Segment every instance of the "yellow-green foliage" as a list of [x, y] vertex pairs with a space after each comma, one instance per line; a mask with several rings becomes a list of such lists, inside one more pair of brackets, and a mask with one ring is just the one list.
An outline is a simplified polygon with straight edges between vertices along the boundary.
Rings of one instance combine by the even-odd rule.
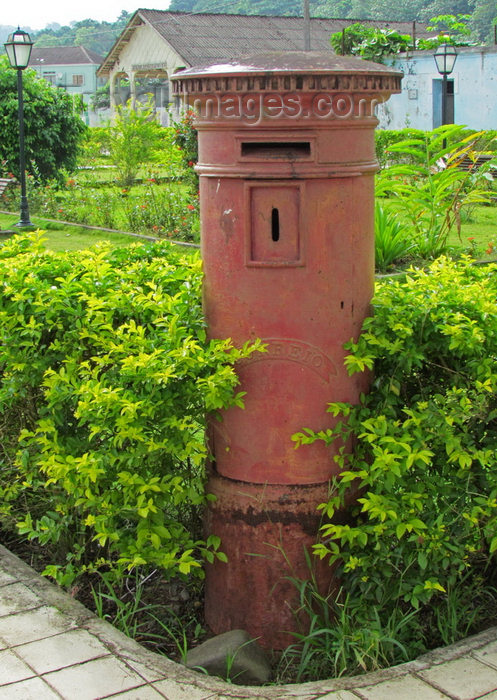
[[201, 264], [197, 256], [184, 257], [166, 242], [117, 249], [101, 246], [75, 253], [55, 254], [42, 249], [38, 234], [27, 234], [0, 246], [0, 443], [0, 512], [5, 526], [16, 524], [20, 532], [57, 550], [58, 559], [46, 571], [66, 584], [87, 567], [154, 565], [171, 575], [201, 572], [200, 557], [219, 555], [216, 538], [204, 543], [194, 529], [196, 509], [204, 502], [204, 414], [232, 404], [241, 405], [241, 395], [236, 393], [237, 378], [233, 368], [235, 360], [252, 352], [252, 348], [233, 349], [229, 341], [207, 341], [200, 304]]
[[474, 582], [497, 550], [497, 266], [472, 266], [468, 260], [457, 263], [441, 258], [427, 271], [412, 271], [405, 281], [383, 282], [376, 291], [373, 317], [366, 319], [359, 342], [350, 344], [346, 363], [350, 374], [374, 367], [373, 389], [358, 407], [334, 403], [329, 408], [338, 421], [334, 430], [317, 434], [308, 430], [295, 437], [299, 444], [319, 439], [327, 441], [354, 439], [355, 451], [352, 456], [344, 447], [336, 459], [341, 471], [333, 498], [321, 507], [329, 519], [356, 495], [348, 523], [329, 522], [322, 527], [323, 542], [315, 548], [318, 554], [340, 564], [338, 572], [344, 587], [365, 611], [368, 607], [401, 604], [415, 608], [461, 583], [469, 571]]

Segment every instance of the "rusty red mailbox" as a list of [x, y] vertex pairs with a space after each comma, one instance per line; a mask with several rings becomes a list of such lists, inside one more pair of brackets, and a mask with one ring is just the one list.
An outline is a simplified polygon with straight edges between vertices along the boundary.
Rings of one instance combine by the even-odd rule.
[[[343, 343], [358, 336], [372, 298], [374, 278], [373, 179], [377, 166], [374, 144], [375, 106], [399, 90], [402, 74], [385, 66], [326, 53], [292, 52], [259, 56], [224, 64], [186, 70], [175, 76], [175, 89], [195, 111], [199, 140], [200, 207], [204, 269], [204, 302], [209, 334], [216, 338], [231, 337], [236, 345], [261, 337], [267, 349], [237, 367], [242, 390], [246, 392], [244, 409], [232, 408], [210, 423], [211, 471], [209, 491], [217, 496], [206, 519], [209, 531], [220, 536], [229, 562], [209, 565], [206, 574], [206, 620], [215, 633], [242, 627], [268, 647], [283, 648], [291, 639], [287, 633], [296, 627], [293, 610], [296, 594], [289, 577], [309, 578], [305, 553], [315, 540], [320, 521], [316, 506], [327, 499], [330, 479], [336, 472], [332, 449], [319, 442], [296, 449], [291, 435], [307, 427], [317, 431], [330, 427], [333, 418], [325, 412], [329, 401], [356, 402], [369, 381], [364, 375], [346, 375]], [[316, 575], [322, 588], [331, 583], [330, 567], [322, 566]]]

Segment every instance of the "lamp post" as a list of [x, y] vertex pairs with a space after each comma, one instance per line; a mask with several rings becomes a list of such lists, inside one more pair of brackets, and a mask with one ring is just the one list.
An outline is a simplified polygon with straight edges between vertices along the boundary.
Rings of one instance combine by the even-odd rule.
[[8, 37], [5, 47], [11, 66], [17, 70], [18, 106], [20, 155], [19, 157], [21, 188], [20, 219], [16, 226], [19, 228], [27, 228], [33, 226], [30, 220], [28, 204], [26, 193], [25, 156], [24, 133], [24, 116], [23, 83], [22, 75], [23, 71], [28, 65], [33, 44], [29, 35], [18, 27], [18, 29]]
[[442, 75], [442, 125], [447, 124], [447, 76], [452, 73], [457, 57], [457, 52], [454, 46], [450, 44], [445, 43], [438, 46], [436, 51], [434, 57], [439, 74]]

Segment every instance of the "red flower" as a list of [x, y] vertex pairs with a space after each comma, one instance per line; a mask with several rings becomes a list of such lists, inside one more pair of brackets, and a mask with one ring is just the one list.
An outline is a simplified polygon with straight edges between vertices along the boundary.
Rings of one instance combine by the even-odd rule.
[[188, 206], [187, 204], [187, 209], [191, 211], [194, 211], [195, 210], [195, 206], [191, 204], [189, 204]]
[[194, 162], [193, 161], [189, 161], [188, 164], [188, 166], [192, 167], [194, 166]]
[[63, 213], [63, 209], [61, 208], [62, 209], [58, 209], [58, 213]]

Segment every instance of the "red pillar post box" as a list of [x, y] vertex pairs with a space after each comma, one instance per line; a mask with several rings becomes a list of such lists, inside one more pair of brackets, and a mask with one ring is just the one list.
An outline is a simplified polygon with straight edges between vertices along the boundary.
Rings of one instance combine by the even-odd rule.
[[[377, 165], [374, 146], [375, 106], [400, 90], [401, 74], [387, 67], [329, 53], [297, 52], [262, 56], [225, 64], [186, 70], [175, 76], [176, 90], [195, 111], [199, 140], [200, 210], [205, 281], [204, 302], [210, 337], [231, 337], [236, 345], [261, 337], [267, 349], [237, 367], [246, 408], [232, 408], [210, 423], [211, 475], [208, 490], [217, 496], [207, 515], [208, 531], [219, 535], [229, 563], [215, 562], [206, 571], [206, 620], [215, 633], [242, 627], [268, 647], [283, 648], [293, 639], [287, 633], [295, 627], [296, 590], [287, 577], [310, 578], [305, 553], [316, 539], [320, 521], [316, 506], [327, 499], [330, 479], [336, 472], [332, 449], [321, 442], [295, 449], [291, 436], [304, 428], [327, 430], [333, 419], [325, 411], [330, 401], [357, 402], [368, 381], [364, 375], [346, 375], [343, 344], [358, 334], [369, 309], [374, 283], [374, 253], [373, 180]], [[327, 564], [316, 573], [323, 588], [332, 582]]]

